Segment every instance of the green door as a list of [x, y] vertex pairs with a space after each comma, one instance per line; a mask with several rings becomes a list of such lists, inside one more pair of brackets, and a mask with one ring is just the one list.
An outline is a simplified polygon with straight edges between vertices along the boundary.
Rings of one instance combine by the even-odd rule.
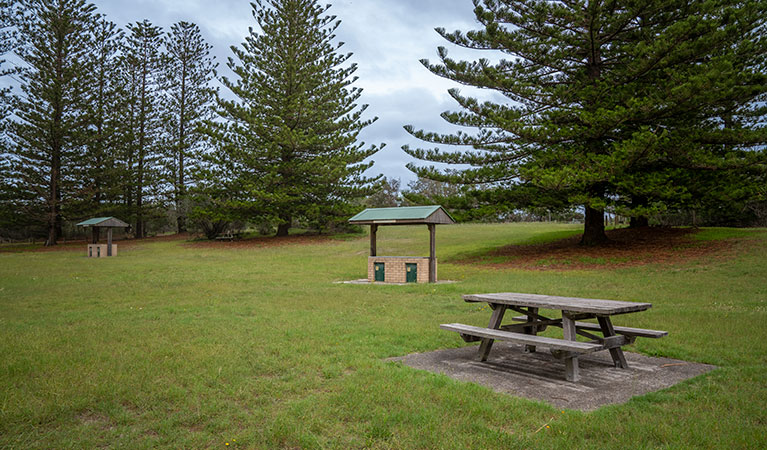
[[417, 264], [415, 263], [407, 263], [406, 266], [406, 282], [411, 283], [416, 283], [417, 281]]
[[374, 263], [374, 270], [375, 274], [374, 279], [376, 281], [384, 282], [385, 280], [385, 267], [384, 263]]

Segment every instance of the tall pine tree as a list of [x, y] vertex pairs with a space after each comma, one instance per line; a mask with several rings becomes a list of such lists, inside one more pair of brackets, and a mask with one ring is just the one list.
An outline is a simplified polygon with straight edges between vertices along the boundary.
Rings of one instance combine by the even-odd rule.
[[84, 114], [85, 92], [90, 70], [88, 54], [90, 50], [94, 23], [94, 6], [82, 0], [26, 0], [21, 2], [23, 14], [18, 23], [20, 42], [17, 52], [26, 65], [22, 73], [22, 93], [16, 112], [17, 120], [10, 124], [9, 133], [13, 143], [14, 176], [28, 197], [36, 199], [27, 206], [40, 206], [26, 212], [45, 221], [47, 230], [47, 245], [55, 245], [62, 234], [63, 208], [70, 199], [72, 182], [71, 171], [81, 150], [86, 124], [86, 114]]
[[[464, 110], [442, 114], [449, 123], [479, 129], [478, 133], [437, 134], [406, 127], [415, 137], [438, 144], [470, 146], [468, 151], [404, 149], [418, 159], [473, 166], [466, 170], [443, 172], [431, 167], [409, 167], [421, 177], [467, 184], [491, 183], [494, 187], [494, 200], [552, 198], [554, 202], [583, 206], [586, 214], [582, 244], [596, 244], [605, 240], [603, 216], [606, 207], [623, 215], [641, 217], [689, 202], [695, 196], [712, 194], [689, 189], [685, 182], [690, 178], [715, 173], [731, 175], [763, 166], [764, 152], [758, 148], [767, 142], [767, 129], [758, 125], [766, 110], [758, 102], [767, 88], [765, 75], [764, 0], [658, 1], [623, 2], [598, 0], [575, 2], [475, 0], [475, 16], [484, 28], [466, 33], [437, 30], [447, 41], [469, 49], [499, 51], [506, 58], [494, 63], [486, 59], [469, 62], [450, 60], [444, 47], [439, 49], [441, 64], [422, 63], [433, 73], [469, 86], [493, 90], [506, 97], [506, 102], [481, 102], [454, 89], [449, 93]], [[742, 187], [713, 183], [723, 196]]]
[[164, 167], [172, 188], [172, 195], [177, 217], [177, 232], [186, 232], [187, 194], [187, 187], [190, 182], [189, 170], [194, 170], [205, 135], [200, 127], [204, 121], [210, 119], [215, 92], [211, 85], [216, 65], [210, 55], [211, 46], [204, 41], [198, 26], [192, 23], [182, 21], [173, 25], [165, 38], [165, 47], [167, 55], [164, 65], [163, 85], [166, 97], [164, 122], [167, 142]]
[[118, 163], [120, 149], [122, 148], [125, 130], [119, 113], [124, 106], [126, 94], [120, 76], [119, 56], [124, 37], [123, 32], [113, 23], [103, 17], [98, 17], [93, 33], [93, 41], [90, 53], [91, 63], [90, 80], [86, 94], [87, 98], [85, 114], [87, 114], [88, 126], [79, 166], [80, 199], [84, 216], [120, 215], [115, 208], [119, 198], [119, 185], [120, 173]]
[[129, 120], [128, 141], [125, 146], [126, 178], [124, 185], [126, 205], [134, 211], [133, 218], [135, 224], [134, 233], [137, 238], [145, 237], [146, 233], [145, 223], [148, 216], [146, 202], [156, 197], [159, 174], [157, 168], [161, 128], [161, 87], [162, 55], [161, 51], [162, 39], [162, 29], [145, 20], [128, 26], [128, 34], [124, 48], [123, 67], [127, 83], [129, 107]]
[[340, 24], [336, 17], [327, 14], [328, 6], [320, 6], [316, 0], [258, 0], [253, 4], [253, 15], [261, 30], [252, 29], [241, 47], [231, 47], [236, 59], [230, 58], [228, 65], [237, 76], [237, 80], [222, 79], [223, 84], [238, 98], [234, 101], [218, 100], [219, 114], [224, 124], [212, 124], [209, 132], [217, 146], [214, 158], [219, 170], [218, 182], [227, 184], [227, 205], [246, 220], [256, 218], [273, 220], [278, 226], [277, 235], [286, 236], [293, 220], [300, 219], [320, 227], [333, 218], [348, 213], [348, 200], [370, 194], [373, 180], [361, 174], [373, 164], [362, 161], [379, 150], [378, 146], [367, 147], [357, 141], [360, 131], [375, 120], [361, 120], [367, 105], [359, 106], [355, 103], [361, 94], [361, 89], [349, 86], [355, 81], [356, 64], [347, 64], [352, 54], [338, 54], [343, 43], [334, 43], [334, 33]]

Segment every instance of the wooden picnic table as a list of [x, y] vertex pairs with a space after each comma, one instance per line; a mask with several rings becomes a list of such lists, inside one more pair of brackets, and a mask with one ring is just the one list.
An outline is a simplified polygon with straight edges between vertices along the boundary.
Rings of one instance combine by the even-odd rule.
[[[665, 331], [613, 326], [610, 316], [644, 311], [653, 305], [646, 303], [515, 293], [465, 294], [462, 298], [467, 302], [487, 302], [493, 310], [488, 327], [484, 328], [455, 323], [440, 325], [442, 329], [458, 332], [466, 342], [481, 341], [478, 356], [479, 361], [486, 361], [495, 340], [502, 340], [524, 344], [526, 352], [536, 352], [536, 346], [548, 347], [554, 356], [565, 360], [566, 380], [579, 381], [578, 355], [604, 350], [609, 350], [615, 366], [626, 369], [628, 365], [621, 347], [634, 342], [637, 337], [659, 338], [668, 335]], [[563, 339], [536, 336], [538, 332], [544, 331], [549, 326], [563, 328]], [[508, 308], [524, 315], [511, 319], [519, 323], [502, 325], [503, 316]], [[561, 310], [561, 318], [550, 318], [539, 313], [539, 309]], [[577, 334], [589, 338], [588, 342], [576, 341]], [[598, 323], [582, 322], [589, 319], [596, 319]], [[601, 336], [592, 333], [597, 331]]]

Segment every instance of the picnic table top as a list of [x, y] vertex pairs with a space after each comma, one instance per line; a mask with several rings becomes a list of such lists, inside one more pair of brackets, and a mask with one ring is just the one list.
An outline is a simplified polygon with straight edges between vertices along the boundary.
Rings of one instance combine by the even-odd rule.
[[484, 302], [517, 306], [534, 307], [567, 311], [605, 315], [611, 315], [642, 311], [650, 308], [653, 304], [635, 302], [567, 297], [518, 293], [490, 293], [488, 294], [478, 294], [464, 295], [463, 299], [468, 302]]

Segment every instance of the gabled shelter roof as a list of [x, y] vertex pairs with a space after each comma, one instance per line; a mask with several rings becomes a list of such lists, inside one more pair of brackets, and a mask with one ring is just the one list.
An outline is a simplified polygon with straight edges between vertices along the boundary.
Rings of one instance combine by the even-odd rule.
[[116, 218], [112, 217], [100, 217], [86, 220], [77, 224], [77, 226], [90, 227], [102, 227], [125, 228], [130, 225]]
[[369, 208], [349, 219], [349, 223], [361, 225], [392, 225], [435, 224], [454, 224], [455, 220], [450, 215], [442, 206], [436, 205], [430, 206], [399, 207], [381, 208]]

